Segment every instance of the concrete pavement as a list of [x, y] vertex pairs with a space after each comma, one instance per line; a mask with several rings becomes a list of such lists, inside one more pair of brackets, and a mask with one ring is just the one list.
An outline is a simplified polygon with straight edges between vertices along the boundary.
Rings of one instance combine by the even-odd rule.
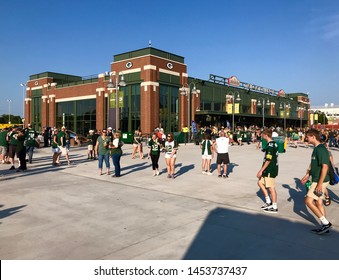
[[[176, 179], [166, 179], [166, 168], [163, 154], [160, 158], [161, 175], [153, 178], [150, 161], [146, 159], [131, 159], [132, 145], [123, 146], [125, 155], [121, 158], [122, 178], [112, 178], [114, 168], [111, 161], [111, 175], [98, 175], [97, 161], [88, 161], [86, 147], [72, 148], [70, 154], [73, 165], [69, 167], [64, 163], [61, 167], [51, 167], [51, 148], [43, 148], [35, 151], [33, 164], [29, 164], [27, 173], [8, 171], [9, 165], [0, 164], [0, 259], [213, 259], [339, 259], [339, 235], [338, 231], [339, 217], [339, 185], [330, 187], [331, 205], [326, 207], [327, 215], [333, 226], [329, 234], [319, 236], [310, 233], [310, 229], [318, 227], [318, 221], [304, 205], [305, 188], [298, 182], [308, 167], [312, 150], [304, 147], [290, 148], [279, 156], [280, 172], [276, 181], [279, 213], [275, 215], [263, 213], [260, 207], [263, 203], [263, 198], [257, 186], [256, 174], [262, 164], [263, 154], [254, 145], [230, 146], [230, 173], [227, 179], [217, 178], [215, 160], [212, 165], [213, 176], [201, 175], [201, 158], [199, 146], [191, 144], [179, 146], [176, 164]], [[332, 150], [335, 162], [339, 162], [339, 151]]]

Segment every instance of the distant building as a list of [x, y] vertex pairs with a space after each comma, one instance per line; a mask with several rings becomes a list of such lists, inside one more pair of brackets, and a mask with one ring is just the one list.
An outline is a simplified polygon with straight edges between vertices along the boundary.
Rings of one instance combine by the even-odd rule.
[[311, 124], [317, 124], [317, 112], [321, 112], [324, 113], [328, 121], [328, 124], [331, 125], [337, 125], [339, 121], [339, 105], [335, 105], [334, 103], [330, 103], [330, 104], [327, 103], [323, 105], [325, 106], [311, 106], [311, 110], [312, 114], [310, 116], [310, 120]]
[[[301, 93], [285, 93], [282, 89], [275, 90], [240, 81], [236, 76], [224, 77], [211, 74], [208, 80], [188, 76], [187, 68], [184, 57], [150, 47], [115, 55], [109, 71], [94, 76], [86, 77], [50, 72], [33, 74], [28, 78], [25, 102], [25, 122], [33, 124], [35, 129], [40, 130], [45, 126], [58, 127], [64, 125], [69, 129], [81, 134], [87, 134], [90, 129], [100, 129], [111, 126], [125, 132], [140, 129], [145, 133], [150, 133], [157, 127], [164, 128], [165, 132], [172, 132], [181, 131], [192, 119], [200, 126], [210, 125], [227, 126], [248, 125], [268, 126], [277, 125], [281, 127], [296, 127], [308, 125], [310, 102], [307, 94]], [[115, 84], [123, 79], [126, 85], [120, 85], [118, 92]], [[117, 102], [120, 109], [116, 111]]]

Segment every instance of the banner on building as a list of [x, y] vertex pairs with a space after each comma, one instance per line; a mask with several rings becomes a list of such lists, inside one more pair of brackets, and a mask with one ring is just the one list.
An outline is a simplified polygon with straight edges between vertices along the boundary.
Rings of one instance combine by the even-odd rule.
[[227, 112], [228, 114], [232, 114], [232, 104], [227, 104]]
[[240, 108], [239, 103], [235, 103], [237, 104], [234, 104], [234, 112], [235, 114], [239, 114], [240, 113], [239, 108]]
[[[240, 111], [239, 107], [240, 109], [239, 103], [235, 103], [234, 106], [234, 114], [238, 114], [240, 113], [239, 109]], [[227, 113], [229, 114], [233, 114], [232, 108], [233, 106], [233, 104], [227, 104]]]
[[[111, 93], [110, 96], [110, 108], [116, 108], [116, 93]], [[123, 91], [120, 91], [119, 93], [118, 100], [119, 108], [125, 107], [124, 106], [124, 100]]]

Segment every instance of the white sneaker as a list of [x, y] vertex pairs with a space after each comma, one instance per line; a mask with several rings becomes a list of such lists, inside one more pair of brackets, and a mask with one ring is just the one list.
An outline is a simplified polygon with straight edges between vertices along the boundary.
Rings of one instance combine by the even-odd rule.
[[213, 175], [213, 173], [209, 172], [205, 173], [210, 176], [211, 175]]
[[206, 171], [202, 171], [202, 174], [206, 175], [208, 173]]

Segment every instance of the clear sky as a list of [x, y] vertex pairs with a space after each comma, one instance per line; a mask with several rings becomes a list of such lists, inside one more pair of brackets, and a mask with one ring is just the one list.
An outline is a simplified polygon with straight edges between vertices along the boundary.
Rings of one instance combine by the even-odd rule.
[[102, 73], [109, 70], [113, 55], [146, 47], [150, 39], [153, 47], [185, 57], [189, 76], [207, 80], [211, 74], [227, 77], [235, 75], [241, 81], [277, 90], [284, 89], [286, 93], [297, 92], [309, 93], [312, 105], [323, 105], [327, 103], [339, 104], [339, 0], [237, 0], [195, 1], [173, 0], [168, 1], [154, 0], [52, 0], [11, 0], [2, 2], [0, 8], [0, 115], [9, 113], [9, 104], [6, 99], [11, 99], [11, 114], [22, 115], [23, 105], [23, 92], [20, 83], [25, 83], [30, 75], [47, 71], [84, 76]]

